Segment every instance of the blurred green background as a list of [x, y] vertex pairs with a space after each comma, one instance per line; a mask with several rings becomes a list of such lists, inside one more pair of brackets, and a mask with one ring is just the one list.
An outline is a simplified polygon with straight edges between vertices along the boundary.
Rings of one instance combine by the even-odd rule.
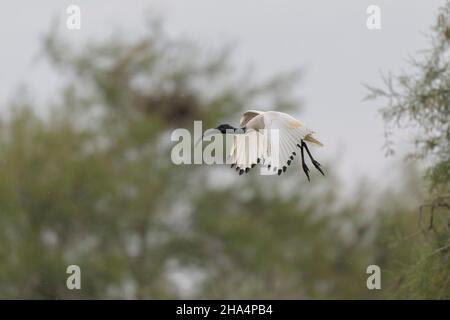
[[[381, 187], [376, 179], [360, 179], [356, 193], [345, 193], [345, 184], [333, 171], [333, 162], [325, 163], [327, 177], [314, 175], [309, 185], [297, 165], [282, 177], [260, 176], [256, 170], [241, 178], [226, 166], [173, 165], [170, 160], [172, 130], [180, 127], [192, 130], [194, 120], [203, 120], [204, 129], [224, 122], [235, 123], [243, 112], [262, 98], [278, 110], [301, 114], [301, 103], [293, 93], [299, 73], [278, 74], [264, 82], [256, 81], [251, 74], [235, 70], [229, 49], [206, 52], [192, 40], [167, 36], [159, 22], [153, 23], [144, 37], [132, 40], [117, 35], [74, 48], [55, 32], [50, 32], [44, 40], [45, 54], [54, 69], [65, 78], [45, 116], [37, 112], [32, 98], [23, 93], [11, 100], [0, 121], [0, 160], [2, 167], [0, 182], [0, 297], [44, 299], [109, 298], [164, 299], [168, 298], [327, 299], [389, 299], [404, 298], [450, 299], [449, 225], [450, 124], [450, 7], [448, 3], [439, 10], [427, 53], [419, 61], [413, 60], [403, 75], [388, 77], [384, 88], [367, 87], [368, 98], [381, 99], [385, 105], [382, 115], [387, 125], [397, 127], [406, 122], [413, 129], [416, 146], [411, 155], [425, 164], [425, 170], [418, 169], [414, 161], [405, 161], [396, 168], [401, 179], [389, 187]], [[67, 290], [65, 269], [71, 264], [80, 265], [82, 290]], [[382, 290], [368, 290], [366, 268], [372, 264], [379, 265], [382, 271]], [[435, 218], [429, 229], [430, 214]]]

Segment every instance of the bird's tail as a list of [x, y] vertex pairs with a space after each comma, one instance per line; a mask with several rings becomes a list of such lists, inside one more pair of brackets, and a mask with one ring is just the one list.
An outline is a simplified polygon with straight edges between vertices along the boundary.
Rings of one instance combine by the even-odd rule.
[[309, 135], [305, 136], [304, 140], [311, 143], [315, 144], [319, 146], [323, 146], [323, 144], [319, 141], [314, 138], [311, 134], [307, 134]]

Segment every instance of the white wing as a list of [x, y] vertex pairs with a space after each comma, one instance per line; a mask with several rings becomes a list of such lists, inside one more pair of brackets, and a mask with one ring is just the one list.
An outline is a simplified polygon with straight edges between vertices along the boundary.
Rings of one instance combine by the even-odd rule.
[[279, 112], [271, 111], [263, 114], [265, 127], [265, 132], [264, 134], [266, 143], [267, 153], [266, 157], [264, 159], [264, 163], [268, 165], [268, 168], [273, 170], [279, 174], [286, 171], [299, 150], [300, 145], [302, 140], [308, 140], [314, 132], [305, 126], [299, 121], [287, 114]]
[[230, 154], [231, 159], [232, 163], [231, 167], [236, 166], [236, 170], [241, 174], [248, 171], [265, 158], [264, 149], [265, 151], [264, 144], [265, 143], [264, 136], [259, 132], [251, 129], [246, 131], [246, 133], [240, 134], [234, 134]]
[[261, 162], [268, 166], [268, 168], [280, 174], [286, 171], [299, 150], [302, 140], [321, 145], [321, 143], [312, 137], [313, 131], [302, 124], [301, 122], [287, 114], [273, 111], [264, 112], [254, 111], [247, 111], [244, 115], [240, 123], [247, 126], [247, 132], [242, 134], [235, 134], [233, 138], [233, 142], [230, 153], [232, 163], [232, 167], [236, 166], [236, 170], [241, 174], [247, 172], [257, 164]]

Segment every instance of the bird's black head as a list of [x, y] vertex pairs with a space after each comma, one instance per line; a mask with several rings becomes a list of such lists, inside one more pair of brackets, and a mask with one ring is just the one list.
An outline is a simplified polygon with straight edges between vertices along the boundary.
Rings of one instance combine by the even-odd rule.
[[220, 125], [216, 128], [216, 129], [220, 131], [222, 134], [226, 134], [228, 130], [228, 133], [233, 132], [237, 129], [228, 124], [222, 124]]

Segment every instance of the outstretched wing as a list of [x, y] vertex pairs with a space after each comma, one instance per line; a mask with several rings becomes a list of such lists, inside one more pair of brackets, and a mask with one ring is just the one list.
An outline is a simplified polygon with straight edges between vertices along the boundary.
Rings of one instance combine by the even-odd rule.
[[261, 162], [266, 155], [264, 153], [266, 149], [264, 135], [259, 132], [255, 130], [250, 129], [246, 133], [240, 134], [235, 134], [233, 137], [230, 153], [231, 161], [232, 162], [231, 167], [236, 167], [236, 171], [240, 174], [246, 173], [257, 164]]
[[[230, 155], [232, 163], [231, 167], [235, 167], [239, 174], [247, 172], [257, 164], [261, 162], [266, 165], [271, 170], [280, 174], [286, 171], [299, 151], [302, 140], [319, 145], [323, 145], [311, 135], [315, 132], [305, 126], [299, 121], [285, 113], [271, 111], [267, 112], [247, 111], [241, 119], [241, 126], [248, 124], [246, 133], [234, 135]], [[256, 119], [259, 124], [262, 116], [265, 129], [256, 130], [255, 128]]]
[[265, 134], [264, 132], [267, 150], [264, 162], [269, 168], [280, 175], [280, 174], [286, 171], [299, 150], [300, 145], [302, 140], [304, 140], [321, 145], [321, 143], [313, 138], [312, 137], [313, 131], [305, 126], [299, 121], [292, 117], [284, 113], [271, 111], [264, 113]]

